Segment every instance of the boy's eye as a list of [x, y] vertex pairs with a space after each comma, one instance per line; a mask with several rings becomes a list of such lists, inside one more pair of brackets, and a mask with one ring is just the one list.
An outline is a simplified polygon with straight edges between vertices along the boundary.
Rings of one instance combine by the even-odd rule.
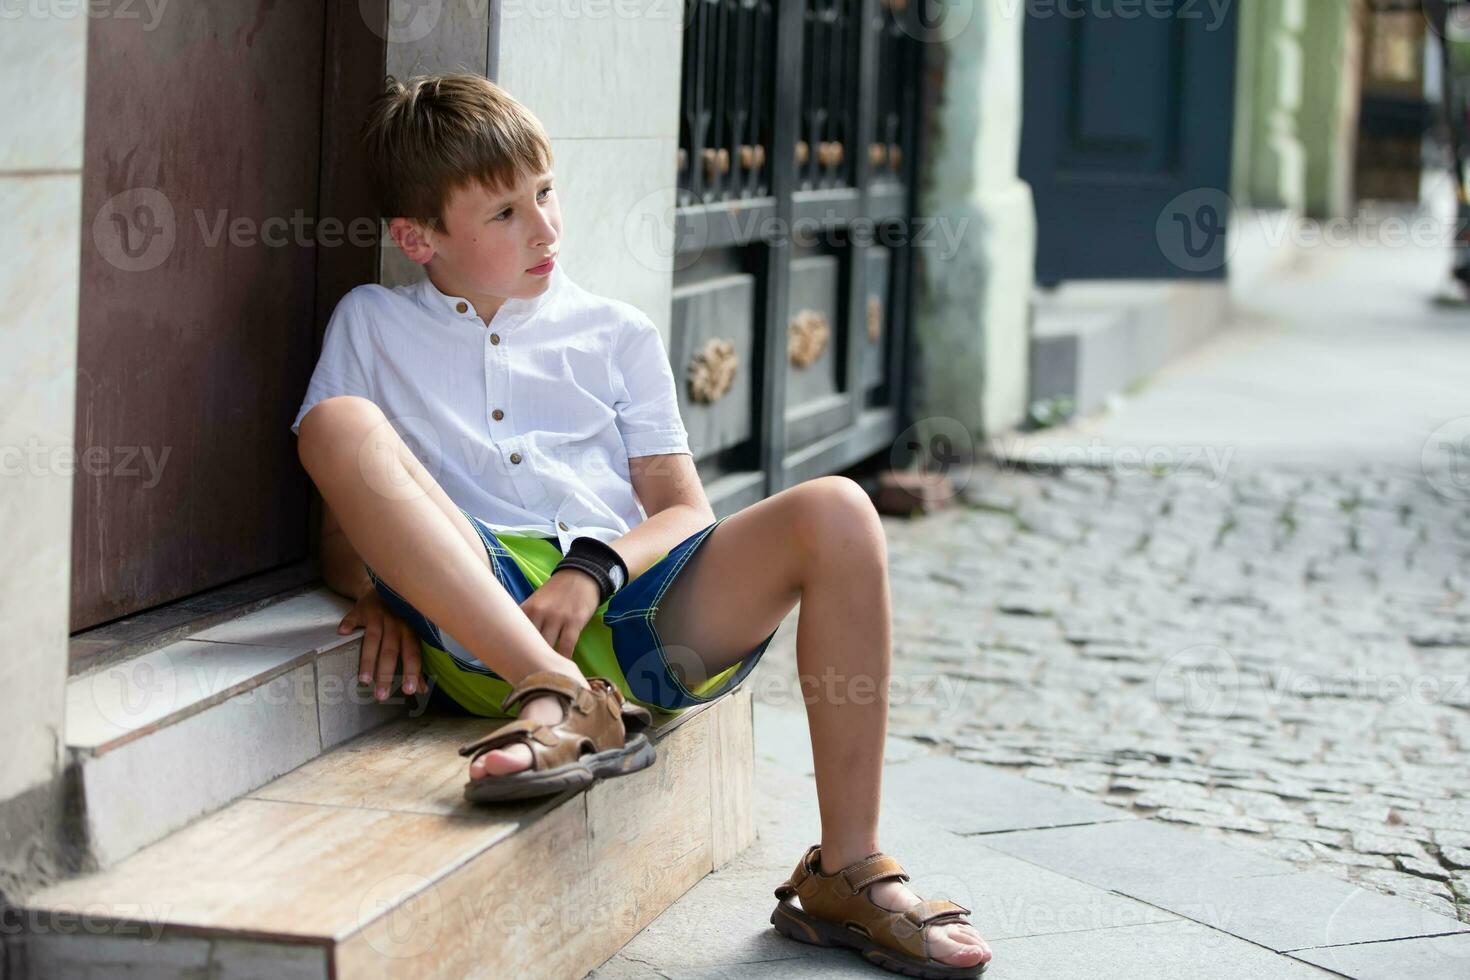
[[[512, 212], [513, 209], [508, 208], [495, 216], [492, 220], [501, 220], [508, 217]], [[553, 188], [549, 186], [538, 191], [538, 200], [544, 200], [543, 195], [549, 194]]]

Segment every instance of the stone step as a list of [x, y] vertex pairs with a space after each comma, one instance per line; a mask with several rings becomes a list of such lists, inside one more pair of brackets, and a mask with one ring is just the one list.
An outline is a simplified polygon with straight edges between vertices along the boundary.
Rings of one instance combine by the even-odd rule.
[[1074, 282], [1036, 295], [1030, 354], [1031, 402], [1068, 398], [1076, 415], [1086, 416], [1103, 407], [1113, 397], [1144, 381], [1177, 356], [1193, 348], [1225, 324], [1229, 309], [1229, 289], [1223, 282]]
[[[605, 961], [690, 887], [734, 858], [752, 842], [752, 695], [746, 689], [661, 721], [653, 736], [659, 759], [647, 770], [539, 801], [491, 806], [469, 804], [462, 796], [466, 762], [454, 749], [495, 724], [492, 720], [434, 714], [391, 721], [250, 792], [246, 796], [104, 870], [43, 889], [21, 903], [22, 957], [27, 977], [197, 976], [374, 977], [580, 976]], [[227, 750], [213, 759], [221, 771], [241, 761]]]
[[405, 696], [398, 690], [385, 702], [374, 701], [371, 689], [356, 684], [361, 632], [341, 636], [335, 628], [352, 604], [324, 587], [268, 606], [146, 653], [99, 667], [71, 679], [67, 684], [65, 730], [70, 782], [79, 797], [72, 865], [81, 869], [105, 868], [364, 731], [427, 707], [428, 695]]

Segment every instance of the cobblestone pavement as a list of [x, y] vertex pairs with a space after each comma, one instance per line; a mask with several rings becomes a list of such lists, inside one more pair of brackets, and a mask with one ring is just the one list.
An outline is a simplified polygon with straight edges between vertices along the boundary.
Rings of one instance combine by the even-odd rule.
[[[1381, 468], [1325, 473], [1270, 466], [1217, 478], [1180, 472], [1162, 476], [1081, 468], [1033, 472], [990, 462], [961, 475], [955, 506], [917, 519], [886, 517], [894, 614], [894, 668], [889, 733], [937, 743], [961, 759], [1001, 766], [1143, 815], [1188, 825], [1248, 847], [1470, 920], [1470, 513], [1470, 504], [1438, 495], [1422, 474]], [[794, 628], [771, 651], [794, 673]]]

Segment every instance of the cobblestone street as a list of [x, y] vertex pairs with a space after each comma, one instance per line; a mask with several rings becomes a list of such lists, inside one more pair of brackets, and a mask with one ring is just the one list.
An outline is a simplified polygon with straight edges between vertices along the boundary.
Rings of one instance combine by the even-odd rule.
[[[1261, 379], [1243, 355], [1184, 368], [1095, 444], [1161, 446], [1158, 434], [1125, 429], [1129, 419], [1168, 418], [1176, 433], [1202, 432], [1204, 445], [1234, 452], [1228, 465], [1167, 468], [1158, 473], [1107, 465], [1030, 468], [995, 460], [953, 475], [960, 492], [952, 508], [912, 520], [885, 516], [891, 566], [895, 647], [890, 733], [935, 743], [958, 758], [1003, 767], [1137, 813], [1188, 827], [1470, 920], [1470, 509], [1459, 472], [1419, 466], [1424, 439], [1372, 424], [1379, 406], [1341, 376], [1305, 385], [1301, 400], [1328, 404], [1321, 423], [1280, 411], [1277, 425], [1244, 418], [1209, 390]], [[1317, 278], [1280, 284], [1274, 297], [1287, 309], [1308, 309], [1307, 294], [1344, 308], [1359, 300], [1344, 280], [1362, 276], [1364, 256], [1344, 256]], [[1367, 375], [1380, 365], [1351, 345], [1352, 323], [1338, 319], [1332, 336], [1302, 326], [1274, 339], [1350, 359]], [[1357, 327], [1377, 331], [1385, 316], [1383, 296], [1374, 294]], [[1407, 285], [1398, 301], [1403, 322], [1414, 323], [1421, 302]], [[1379, 274], [1428, 275], [1401, 255], [1399, 266]], [[1261, 420], [1270, 415], [1271, 392], [1255, 391]], [[794, 630], [785, 630], [778, 656], [793, 657]], [[1289, 434], [1294, 425], [1301, 443], [1319, 452], [1296, 452]], [[1220, 415], [1233, 416], [1239, 432], [1220, 431]], [[1453, 339], [1464, 358], [1468, 330]], [[1428, 408], [1413, 421], [1433, 428]]]
[[1309, 867], [1317, 867], [1470, 919], [1470, 795], [1465, 762], [1470, 745], [1470, 693], [1464, 671], [1470, 649], [1470, 606], [1464, 602], [1470, 523], [1463, 512], [1412, 478], [1368, 471], [1328, 475], [1262, 471], [1216, 486], [1182, 475], [1121, 477], [1074, 469], [1050, 476], [989, 468], [974, 474], [966, 504], [909, 526], [897, 521], [890, 535], [899, 685], [891, 723], [893, 734], [937, 740], [963, 759], [1001, 765], [1141, 813], [1193, 825]]

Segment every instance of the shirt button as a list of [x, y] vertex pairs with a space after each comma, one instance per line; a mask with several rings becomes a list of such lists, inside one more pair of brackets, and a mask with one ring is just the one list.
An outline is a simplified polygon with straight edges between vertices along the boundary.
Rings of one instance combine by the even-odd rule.
[[569, 530], [568, 525], [564, 522], [558, 521], [558, 527], [564, 531]]
[[521, 457], [519, 453], [513, 452], [510, 457], [510, 461], [514, 464], [519, 464], [521, 461]]
[[458, 302], [455, 308], [457, 312], [462, 314], [468, 312], [468, 305], [464, 302]]
[[497, 345], [500, 343], [500, 337], [498, 333], [492, 333], [490, 336], [491, 343]]
[[498, 421], [503, 419], [504, 415], [503, 411], [499, 409], [495, 409], [492, 413], [492, 416], [494, 420]]

